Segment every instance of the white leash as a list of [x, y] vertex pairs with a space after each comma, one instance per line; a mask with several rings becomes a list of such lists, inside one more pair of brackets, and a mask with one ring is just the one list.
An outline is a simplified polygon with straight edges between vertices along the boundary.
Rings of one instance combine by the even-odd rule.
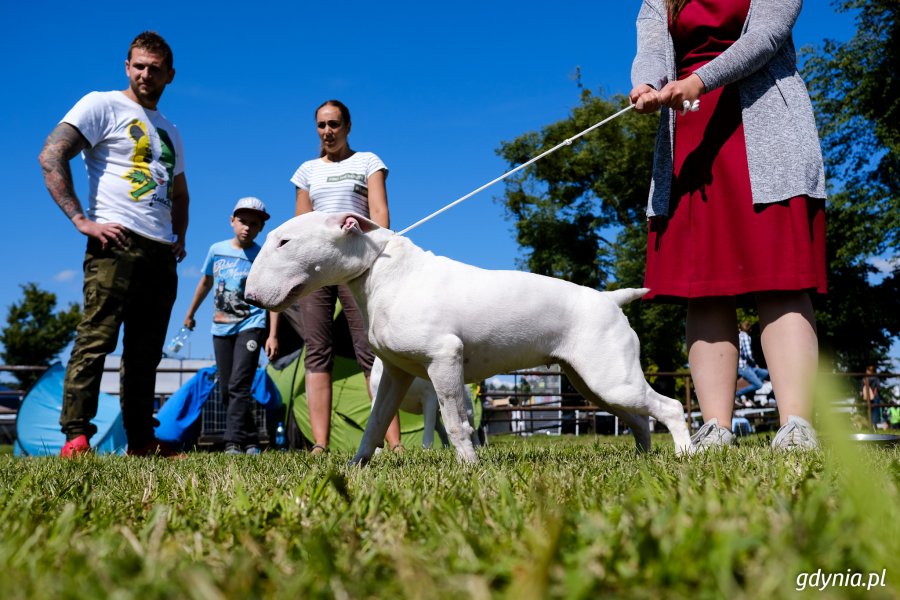
[[[554, 147], [533, 158], [464, 196], [463, 196], [428, 216], [400, 231], [395, 235], [402, 235], [419, 226], [487, 188], [504, 179], [516, 172], [530, 165], [540, 159], [554, 152], [563, 146], [570, 145], [573, 141], [598, 128], [632, 109], [634, 105], [629, 105], [612, 115], [577, 134]], [[699, 108], [699, 100], [696, 107], [686, 105], [685, 109], [695, 111]]]

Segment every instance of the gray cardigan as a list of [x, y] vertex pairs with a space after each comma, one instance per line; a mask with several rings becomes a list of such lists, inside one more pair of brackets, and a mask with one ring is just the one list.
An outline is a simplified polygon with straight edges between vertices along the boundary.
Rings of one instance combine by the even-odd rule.
[[[739, 88], [753, 204], [773, 203], [802, 195], [825, 199], [825, 178], [820, 145], [808, 92], [796, 66], [796, 56], [791, 31], [801, 8], [802, 0], [751, 0], [750, 7], [740, 38], [722, 54], [696, 71], [708, 91], [736, 81]], [[659, 90], [668, 82], [676, 80], [675, 50], [668, 28], [666, 0], [644, 0], [637, 19], [638, 49], [632, 68], [632, 85], [645, 83]], [[661, 111], [647, 215], [668, 215], [673, 172], [674, 112], [663, 106]]]

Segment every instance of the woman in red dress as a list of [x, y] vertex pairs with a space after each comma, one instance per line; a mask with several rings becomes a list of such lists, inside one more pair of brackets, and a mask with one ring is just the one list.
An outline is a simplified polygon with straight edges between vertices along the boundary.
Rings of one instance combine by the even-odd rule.
[[[776, 448], [815, 447], [818, 443], [811, 425], [811, 389], [819, 356], [810, 292], [825, 293], [824, 171], [808, 93], [796, 69], [796, 59], [790, 33], [800, 9], [801, 0], [645, 0], [638, 18], [638, 51], [632, 73], [635, 87], [629, 96], [640, 114], [662, 110], [648, 213], [650, 217], [645, 286], [651, 288], [648, 298], [687, 303], [687, 340], [692, 374], [705, 423], [693, 440], [698, 448], [732, 443], [731, 424], [738, 356], [735, 303], [744, 298], [755, 299], [762, 328], [761, 339], [783, 424], [773, 443]], [[699, 110], [681, 112], [699, 100]]]

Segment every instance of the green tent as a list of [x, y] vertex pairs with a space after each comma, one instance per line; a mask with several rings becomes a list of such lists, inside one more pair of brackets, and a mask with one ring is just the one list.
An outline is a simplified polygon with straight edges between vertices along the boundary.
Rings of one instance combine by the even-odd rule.
[[[365, 377], [355, 359], [349, 337], [349, 330], [338, 303], [335, 321], [335, 359], [332, 375], [333, 389], [330, 449], [344, 451], [357, 451], [371, 411], [371, 401], [367, 392]], [[294, 353], [268, 365], [267, 372], [280, 392], [286, 411], [290, 411], [301, 434], [311, 446], [312, 438], [308, 407], [305, 391], [305, 349], [302, 345], [298, 324], [288, 316], [280, 321], [286, 326], [279, 329], [279, 345], [283, 348], [298, 348]], [[422, 414], [413, 414], [400, 411], [401, 441], [407, 448], [422, 447], [424, 420]], [[481, 419], [481, 407], [472, 393], [477, 428]], [[297, 441], [294, 446], [302, 445], [302, 441]], [[436, 444], [441, 439], [436, 435]], [[285, 425], [291, 420], [286, 418]]]

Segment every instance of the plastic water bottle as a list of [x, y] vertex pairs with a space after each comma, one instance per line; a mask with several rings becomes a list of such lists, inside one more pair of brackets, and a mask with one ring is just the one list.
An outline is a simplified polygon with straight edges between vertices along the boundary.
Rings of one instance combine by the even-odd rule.
[[183, 326], [174, 337], [170, 341], [166, 347], [165, 353], [167, 357], [178, 357], [180, 354], [183, 348], [190, 338], [191, 330]]
[[281, 450], [285, 449], [285, 431], [283, 425], [283, 423], [279, 421], [276, 429], [275, 436], [275, 443], [276, 449]]

